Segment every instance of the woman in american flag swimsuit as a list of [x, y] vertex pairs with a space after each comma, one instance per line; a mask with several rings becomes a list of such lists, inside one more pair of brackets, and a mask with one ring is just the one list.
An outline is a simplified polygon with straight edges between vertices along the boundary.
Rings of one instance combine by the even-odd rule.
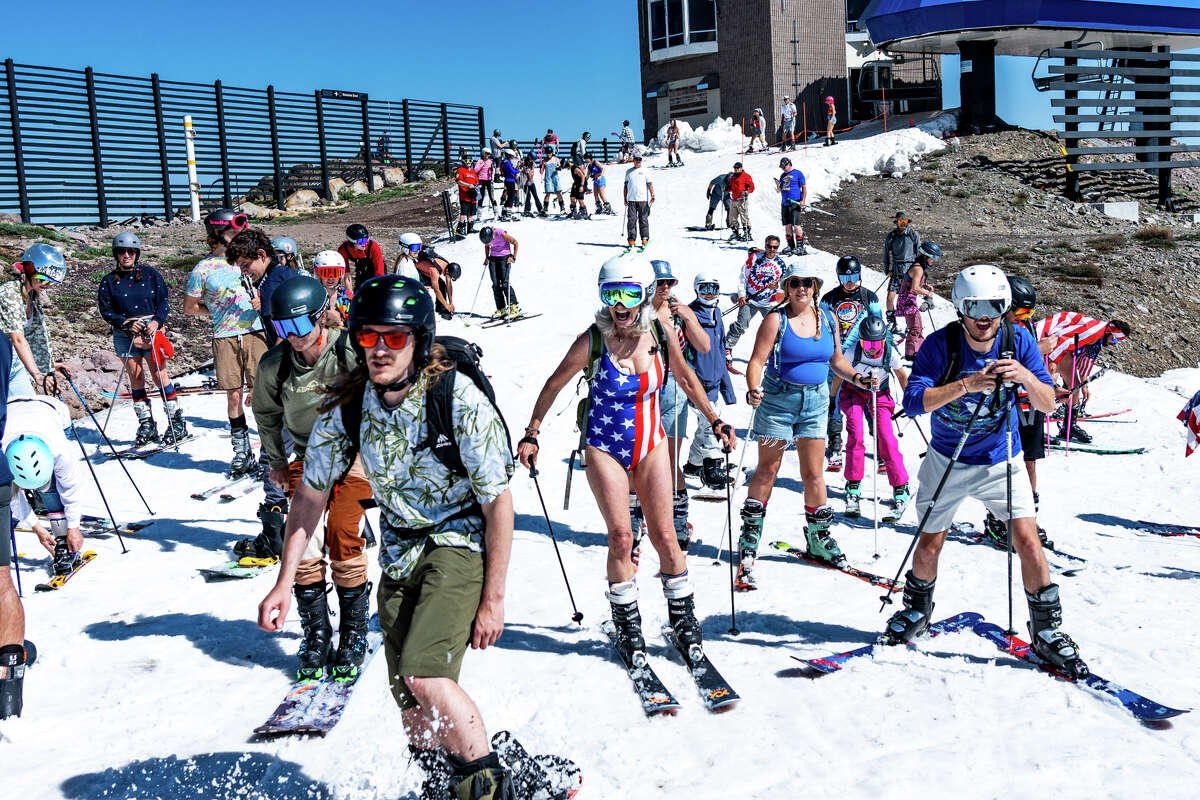
[[[698, 378], [685, 361], [678, 339], [669, 332], [660, 339], [651, 302], [657, 278], [650, 262], [637, 255], [619, 255], [605, 262], [597, 279], [603, 305], [596, 315], [595, 324], [577, 338], [540, 393], [517, 453], [523, 465], [530, 467], [537, 455], [539, 427], [560, 391], [583, 369], [593, 378], [585, 432], [587, 477], [608, 530], [607, 578], [618, 647], [628, 659], [644, 648], [632, 551], [633, 543], [628, 490], [631, 481], [641, 505], [651, 542], [658, 553], [671, 626], [683, 647], [702, 642], [702, 635], [694, 610], [694, 594], [685, 559], [676, 540], [672, 516], [672, 479], [667, 448], [656, 446], [664, 440], [659, 395], [668, 365], [683, 392], [705, 416], [727, 449], [737, 444], [731, 427], [717, 417]], [[591, 363], [593, 333], [600, 335], [601, 347], [595, 362]]]

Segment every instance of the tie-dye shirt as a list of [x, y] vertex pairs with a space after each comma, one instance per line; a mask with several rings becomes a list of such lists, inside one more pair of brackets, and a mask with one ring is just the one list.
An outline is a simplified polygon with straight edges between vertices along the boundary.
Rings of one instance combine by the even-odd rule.
[[240, 270], [226, 261], [224, 257], [211, 256], [200, 261], [191, 272], [186, 288], [187, 296], [199, 299], [208, 309], [211, 314], [214, 339], [241, 335], [263, 329], [258, 312], [250, 305], [250, 298], [242, 284]]

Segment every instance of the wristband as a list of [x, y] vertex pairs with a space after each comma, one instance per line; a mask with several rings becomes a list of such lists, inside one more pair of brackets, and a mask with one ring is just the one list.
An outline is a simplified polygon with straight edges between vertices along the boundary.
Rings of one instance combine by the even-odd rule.
[[528, 426], [524, 429], [527, 436], [536, 437], [540, 431], [538, 427]]
[[538, 443], [536, 436], [528, 436], [528, 435], [519, 440], [518, 445], [525, 444], [530, 444], [539, 449], [540, 451], [540, 446]]

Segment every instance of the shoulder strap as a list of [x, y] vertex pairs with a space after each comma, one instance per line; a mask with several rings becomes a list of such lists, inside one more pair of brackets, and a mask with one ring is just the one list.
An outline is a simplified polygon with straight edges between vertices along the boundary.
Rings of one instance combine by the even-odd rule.
[[962, 327], [960, 322], [956, 320], [945, 326], [946, 336], [947, 360], [943, 373], [934, 386], [943, 386], [956, 379], [961, 368], [961, 335]]
[[339, 410], [343, 427], [351, 443], [347, 465], [347, 473], [351, 467], [360, 450], [361, 438], [361, 426], [365, 389], [365, 385], [359, 388], [352, 397], [340, 406]]
[[457, 440], [454, 432], [453, 419], [454, 384], [458, 373], [455, 368], [440, 375], [437, 381], [426, 393], [425, 401], [427, 426], [428, 428], [426, 441], [418, 445], [418, 449], [426, 445], [432, 448], [435, 456], [453, 473], [464, 477], [467, 473], [459, 452]]
[[339, 365], [345, 372], [349, 372], [355, 366], [349, 339], [349, 330], [343, 330], [338, 334], [334, 344]]
[[290, 377], [292, 370], [290, 347], [286, 342], [279, 342], [275, 347], [280, 348], [280, 362], [276, 371], [276, 382], [274, 391], [271, 396], [276, 406], [282, 410], [283, 406], [283, 402], [282, 398], [284, 382]]
[[590, 347], [588, 361], [584, 371], [584, 375], [589, 385], [595, 376], [596, 370], [596, 366], [600, 358], [603, 346], [603, 337], [597, 325], [593, 323], [588, 329]]
[[658, 350], [662, 356], [664, 364], [664, 372], [670, 372], [670, 354], [666, 334], [661, 322], [656, 315], [652, 323], [652, 331]]

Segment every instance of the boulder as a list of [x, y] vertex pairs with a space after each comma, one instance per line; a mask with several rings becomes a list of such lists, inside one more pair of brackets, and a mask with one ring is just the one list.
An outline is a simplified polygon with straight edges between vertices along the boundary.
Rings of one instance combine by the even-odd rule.
[[328, 187], [328, 195], [334, 202], [340, 199], [341, 190], [347, 187], [346, 181], [339, 177], [334, 177], [329, 180]]
[[116, 373], [122, 370], [122, 362], [120, 358], [112, 352], [107, 350], [96, 350], [88, 360], [94, 368], [103, 371]]
[[312, 207], [320, 202], [320, 198], [316, 191], [308, 189], [301, 189], [289, 195], [284, 204], [285, 209], [290, 210], [303, 209]]
[[405, 177], [402, 167], [387, 166], [382, 169], [383, 181], [385, 186], [396, 186], [405, 183]]
[[267, 218], [270, 216], [268, 209], [251, 202], [243, 202], [240, 206], [240, 210], [252, 218]]
[[436, 180], [436, 175], [434, 171], [430, 169], [423, 169], [418, 174], [419, 180], [427, 182]]
[[359, 180], [354, 182], [348, 187], [353, 195], [364, 195], [369, 193], [368, 187], [365, 181]]
[[19, 214], [11, 213], [0, 213], [0, 223], [21, 224], [21, 218]]
[[61, 232], [75, 242], [85, 246], [89, 245], [89, 240], [87, 236], [80, 231], [70, 229], [66, 229]]

